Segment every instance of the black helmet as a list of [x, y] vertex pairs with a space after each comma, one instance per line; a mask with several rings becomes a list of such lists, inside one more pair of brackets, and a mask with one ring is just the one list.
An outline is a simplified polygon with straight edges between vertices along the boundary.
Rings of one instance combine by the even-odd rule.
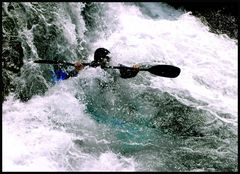
[[111, 52], [104, 48], [98, 48], [94, 53], [94, 61], [99, 63], [104, 62], [109, 62], [110, 61], [110, 57], [108, 56], [107, 55]]

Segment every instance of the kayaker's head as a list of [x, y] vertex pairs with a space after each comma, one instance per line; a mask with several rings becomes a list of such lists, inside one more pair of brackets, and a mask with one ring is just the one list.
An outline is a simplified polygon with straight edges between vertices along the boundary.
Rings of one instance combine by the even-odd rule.
[[99, 65], [100, 64], [102, 66], [107, 66], [111, 59], [111, 57], [107, 54], [110, 54], [110, 51], [106, 50], [108, 49], [102, 48], [98, 48], [94, 53], [94, 63]]

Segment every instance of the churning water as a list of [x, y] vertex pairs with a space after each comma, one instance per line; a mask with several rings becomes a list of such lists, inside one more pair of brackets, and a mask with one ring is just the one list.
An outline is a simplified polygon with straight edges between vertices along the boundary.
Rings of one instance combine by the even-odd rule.
[[[2, 162], [4, 171], [237, 171], [238, 161], [237, 140], [238, 136], [237, 131], [238, 122], [237, 117], [237, 41], [222, 35], [213, 34], [199, 19], [184, 11], [177, 11], [163, 3], [94, 3], [90, 5], [82, 3], [35, 3], [11, 3], [12, 9], [8, 8], [10, 3], [3, 3], [2, 8], [6, 14], [1, 20], [13, 19], [17, 28], [18, 38], [22, 43], [24, 51], [24, 64], [21, 70], [21, 75], [13, 80], [17, 87], [15, 92], [10, 94], [3, 104], [2, 125], [3, 137]], [[113, 57], [113, 64], [123, 64], [131, 66], [136, 63], [144, 65], [169, 64], [181, 67], [181, 73], [178, 77], [173, 79], [156, 76], [148, 72], [140, 71], [136, 77], [128, 79], [124, 79], [114, 76], [111, 70], [105, 71], [100, 68], [86, 68], [80, 72], [78, 76], [55, 84], [51, 80], [50, 72], [54, 68], [50, 65], [32, 63], [37, 59], [65, 60], [71, 62], [78, 60], [89, 62], [93, 60], [94, 50], [99, 47], [105, 47], [110, 51]]]

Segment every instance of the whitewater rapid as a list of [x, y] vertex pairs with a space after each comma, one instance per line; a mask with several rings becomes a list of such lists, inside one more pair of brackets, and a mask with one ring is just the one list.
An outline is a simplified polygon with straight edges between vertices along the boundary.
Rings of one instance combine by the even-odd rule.
[[[82, 14], [85, 5], [81, 3], [58, 3], [57, 8], [49, 6], [36, 8], [32, 3], [21, 3], [27, 10], [35, 12], [45, 24], [40, 23], [28, 29], [23, 25], [19, 31], [19, 36], [30, 49], [29, 53], [25, 47], [24, 64], [21, 75], [15, 82], [18, 86], [16, 93], [11, 93], [3, 103], [2, 120], [2, 146], [2, 154], [3, 171], [237, 171], [237, 128], [238, 124], [237, 103], [237, 41], [226, 36], [214, 34], [197, 18], [189, 12], [178, 11], [162, 3], [100, 3], [96, 3], [96, 7], [89, 11], [89, 22], [94, 18], [97, 26], [89, 30]], [[41, 57], [38, 49], [40, 41], [34, 41], [34, 29], [38, 26], [48, 27], [54, 26], [59, 30], [55, 40], [50, 43], [55, 50], [47, 52], [46, 58], [52, 58], [56, 54], [66, 61], [72, 62], [78, 59], [87, 62], [93, 61], [93, 51], [99, 47], [104, 47], [108, 49], [113, 57], [113, 64], [123, 64], [131, 66], [136, 63], [143, 65], [169, 64], [181, 68], [181, 74], [176, 78], [172, 79], [155, 76], [148, 72], [139, 72], [136, 77], [129, 79], [118, 78], [116, 82], [109, 73], [99, 68], [86, 68], [76, 77], [53, 84], [49, 78], [50, 66], [36, 64], [32, 61]], [[29, 94], [29, 100], [23, 102], [15, 97], [24, 90]], [[51, 15], [43, 16], [44, 10]], [[88, 56], [79, 59], [80, 54]], [[47, 19], [54, 15], [53, 21]], [[12, 14], [21, 16], [21, 13]]]

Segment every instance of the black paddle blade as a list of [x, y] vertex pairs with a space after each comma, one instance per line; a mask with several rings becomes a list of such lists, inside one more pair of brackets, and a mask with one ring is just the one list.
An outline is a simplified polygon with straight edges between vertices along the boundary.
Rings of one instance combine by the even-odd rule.
[[156, 75], [170, 78], [174, 78], [178, 76], [179, 75], [181, 71], [180, 68], [170, 65], [158, 65], [150, 67], [147, 71], [148, 71], [153, 74]]

